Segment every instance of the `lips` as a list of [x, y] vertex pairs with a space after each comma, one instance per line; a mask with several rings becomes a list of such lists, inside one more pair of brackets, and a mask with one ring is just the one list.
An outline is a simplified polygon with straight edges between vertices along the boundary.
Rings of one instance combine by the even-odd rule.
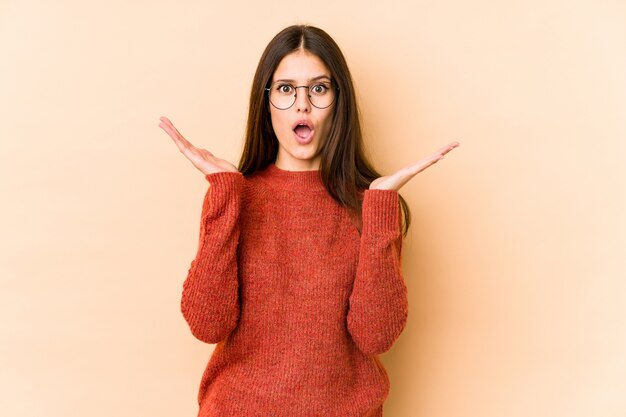
[[292, 130], [294, 131], [295, 137], [298, 142], [302, 144], [306, 144], [310, 142], [312, 138], [314, 130], [314, 127], [311, 121], [303, 119], [295, 122], [292, 126]]

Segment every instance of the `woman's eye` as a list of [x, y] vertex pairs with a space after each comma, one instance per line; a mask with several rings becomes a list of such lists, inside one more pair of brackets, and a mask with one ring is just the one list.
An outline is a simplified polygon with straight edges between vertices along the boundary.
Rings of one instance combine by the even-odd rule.
[[312, 92], [317, 95], [323, 94], [327, 91], [328, 87], [322, 84], [318, 84], [313, 86], [312, 85], [311, 90]]
[[293, 88], [291, 85], [287, 84], [283, 84], [278, 86], [278, 91], [283, 94], [287, 94], [291, 93]]

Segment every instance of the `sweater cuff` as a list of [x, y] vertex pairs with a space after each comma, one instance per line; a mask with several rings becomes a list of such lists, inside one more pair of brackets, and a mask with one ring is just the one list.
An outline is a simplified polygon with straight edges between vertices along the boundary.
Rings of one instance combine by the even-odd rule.
[[368, 236], [372, 235], [376, 236], [388, 232], [393, 234], [400, 231], [399, 206], [399, 193], [395, 190], [381, 190], [377, 189], [373, 190], [367, 189], [364, 194], [362, 209], [363, 227], [363, 234]]
[[217, 173], [206, 174], [205, 178], [211, 186], [215, 185], [221, 188], [231, 189], [236, 183], [243, 179], [243, 175], [239, 172], [215, 172]]

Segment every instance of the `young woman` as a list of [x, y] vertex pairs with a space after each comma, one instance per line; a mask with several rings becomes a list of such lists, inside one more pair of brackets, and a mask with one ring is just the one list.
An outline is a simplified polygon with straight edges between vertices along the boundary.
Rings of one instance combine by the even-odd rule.
[[389, 176], [380, 176], [364, 156], [359, 118], [351, 76], [342, 53], [330, 36], [318, 28], [298, 25], [285, 28], [270, 41], [261, 58], [253, 80], [244, 150], [238, 167], [188, 142], [165, 116], [158, 125], [168, 133], [183, 154], [204, 174], [209, 186], [203, 202], [198, 250], [183, 285], [181, 310], [195, 337], [207, 343], [217, 344], [202, 377], [198, 396], [200, 417], [234, 416], [347, 417], [382, 416], [382, 407], [390, 388], [389, 378], [377, 355], [389, 350], [404, 328], [408, 315], [407, 290], [401, 272], [402, 233], [409, 227], [409, 210], [398, 192], [401, 186], [459, 144], [451, 143], [432, 155]]

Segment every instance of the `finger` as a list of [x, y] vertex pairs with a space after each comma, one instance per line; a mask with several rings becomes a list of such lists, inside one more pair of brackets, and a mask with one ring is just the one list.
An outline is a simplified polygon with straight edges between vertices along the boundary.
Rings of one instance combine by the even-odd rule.
[[436, 153], [437, 154], [444, 155], [451, 151], [453, 149], [459, 146], [460, 145], [459, 142], [453, 142], [439, 149]]
[[459, 145], [459, 142], [451, 142], [451, 143], [439, 149], [439, 150], [428, 157], [411, 164], [402, 168], [391, 176], [394, 177], [403, 184], [407, 182], [416, 175], [444, 158], [444, 155]]
[[171, 130], [173, 133], [173, 125], [171, 121], [166, 117], [163, 116], [158, 119], [160, 120], [159, 127], [160, 127], [167, 131], [169, 133]]
[[163, 128], [168, 134], [172, 139], [179, 150], [182, 153], [188, 158], [190, 158], [194, 151], [195, 147], [183, 138], [176, 132], [172, 131], [168, 126], [164, 126]]
[[175, 141], [180, 141], [179, 147], [180, 149], [180, 145], [186, 147], [191, 148], [195, 147], [187, 140], [183, 136], [166, 117], [161, 117], [162, 123], [158, 125], [163, 128]]
[[164, 123], [160, 123], [159, 126], [160, 127], [173, 139], [175, 143], [179, 148], [181, 147], [185, 147], [184, 143], [179, 136], [179, 134], [172, 129], [172, 127]]
[[176, 128], [173, 123], [168, 120], [167, 126], [169, 130], [175, 134], [177, 139], [184, 143], [186, 145], [191, 145], [191, 144]]
[[403, 173], [397, 173], [405, 178], [407, 182], [416, 175], [421, 172], [433, 165], [442, 159], [443, 159], [443, 155], [434, 155], [430, 157], [417, 162], [410, 166], [405, 168]]
[[173, 123], [166, 117], [162, 116], [161, 118], [160, 116], [160, 122], [161, 120], [160, 126], [162, 125], [167, 127], [171, 130], [173, 130]]

